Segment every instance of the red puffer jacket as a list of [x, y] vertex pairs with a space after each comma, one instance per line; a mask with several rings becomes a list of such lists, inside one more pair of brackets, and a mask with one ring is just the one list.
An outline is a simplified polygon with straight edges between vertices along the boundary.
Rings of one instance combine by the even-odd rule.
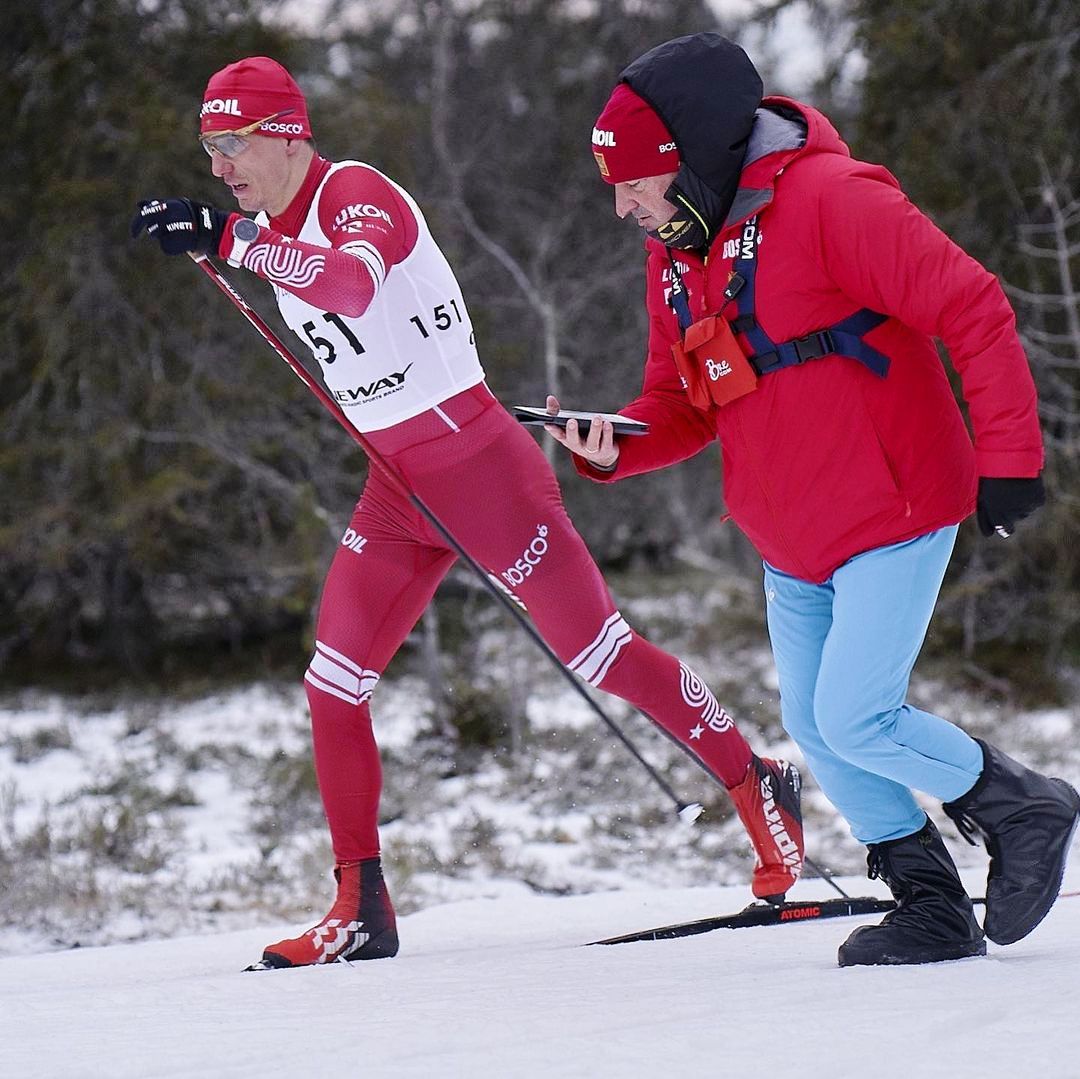
[[[722, 447], [725, 502], [732, 517], [770, 565], [800, 578], [821, 583], [841, 564], [861, 552], [957, 523], [973, 512], [978, 476], [1035, 477], [1044, 463], [1034, 383], [1015, 328], [1015, 317], [996, 279], [952, 242], [909, 202], [887, 169], [854, 160], [830, 123], [813, 108], [782, 98], [767, 98], [763, 105], [801, 114], [808, 128], [804, 147], [770, 152], [745, 166], [733, 210], [705, 259], [677, 251], [694, 318], [719, 311], [732, 266], [732, 248], [745, 220], [757, 212], [760, 232], [755, 308], [756, 319], [774, 342], [788, 341], [828, 327], [864, 307], [888, 316], [864, 341], [892, 361], [886, 378], [880, 378], [854, 359], [832, 355], [762, 376], [753, 392], [707, 414], [690, 405], [670, 354], [680, 330], [668, 300], [670, 261], [666, 247], [648, 240], [647, 291], [650, 331], [642, 395], [620, 412], [651, 424], [648, 436], [622, 439], [616, 471], [601, 474], [576, 459], [581, 473], [605, 483], [686, 460], [718, 436]], [[941, 338], [960, 377], [974, 435], [973, 444], [934, 344], [934, 337]], [[724, 311], [730, 319], [737, 315], [737, 300]]]

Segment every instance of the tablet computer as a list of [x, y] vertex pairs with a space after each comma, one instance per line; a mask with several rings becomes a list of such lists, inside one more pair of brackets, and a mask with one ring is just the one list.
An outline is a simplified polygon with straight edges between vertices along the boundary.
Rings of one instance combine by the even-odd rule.
[[549, 413], [546, 409], [526, 406], [514, 406], [513, 413], [518, 421], [526, 425], [552, 425], [565, 428], [570, 419], [578, 419], [580, 432], [585, 433], [594, 416], [599, 416], [602, 420], [611, 421], [614, 433], [624, 435], [640, 435], [648, 432], [649, 427], [647, 423], [622, 416], [618, 414], [570, 410], [561, 410], [555, 414]]

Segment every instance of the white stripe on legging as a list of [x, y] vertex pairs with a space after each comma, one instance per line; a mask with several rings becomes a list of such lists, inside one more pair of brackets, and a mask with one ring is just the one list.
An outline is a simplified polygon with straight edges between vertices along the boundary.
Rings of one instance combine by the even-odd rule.
[[313, 687], [353, 705], [358, 705], [360, 701], [356, 694], [350, 694], [344, 692], [332, 685], [315, 676], [309, 668], [305, 675], [305, 681]]
[[320, 641], [316, 641], [316, 650], [304, 679], [315, 687], [356, 704], [362, 703], [370, 697], [380, 677], [379, 672], [364, 669], [346, 656]]
[[623, 648], [631, 641], [632, 631], [619, 612], [615, 611], [605, 622], [598, 636], [569, 663], [568, 667], [591, 685], [597, 686], [603, 679]]

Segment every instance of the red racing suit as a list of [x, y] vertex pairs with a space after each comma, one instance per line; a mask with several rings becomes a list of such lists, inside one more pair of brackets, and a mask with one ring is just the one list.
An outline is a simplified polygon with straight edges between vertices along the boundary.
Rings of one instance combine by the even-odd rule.
[[[467, 310], [452, 274], [411, 197], [382, 174], [362, 163], [331, 163], [316, 157], [301, 189], [283, 215], [263, 223], [258, 239], [240, 251], [226, 231], [220, 253], [272, 282], [284, 318], [308, 344], [346, 415], [474, 558], [521, 598], [542, 636], [563, 661], [585, 681], [630, 701], [678, 741], [729, 788], [745, 779], [753, 755], [712, 692], [683, 663], [640, 638], [620, 615], [593, 560], [565, 512], [555, 476], [534, 440], [498, 403], [483, 381]], [[304, 680], [311, 709], [316, 770], [338, 862], [368, 859], [379, 852], [377, 825], [381, 772], [368, 703], [382, 673], [457, 557], [399, 489], [373, 468], [326, 578], [316, 630], [316, 648]]]
[[[853, 159], [828, 120], [812, 108], [784, 98], [766, 98], [762, 104], [800, 113], [807, 127], [805, 143], [753, 157], [753, 138], [732, 212], [704, 258], [693, 252], [675, 251], [695, 319], [720, 311], [746, 221], [757, 215], [758, 237], [755, 316], [773, 342], [788, 342], [826, 328], [865, 308], [888, 317], [863, 339], [891, 362], [884, 379], [848, 356], [830, 355], [760, 376], [753, 392], [705, 412], [690, 404], [671, 354], [680, 329], [669, 301], [671, 254], [657, 239], [647, 240], [647, 302], [650, 328], [642, 394], [619, 412], [651, 424], [648, 435], [622, 441], [615, 471], [603, 473], [574, 458], [579, 472], [599, 482], [610, 482], [682, 461], [720, 439], [726, 509], [769, 564], [790, 575], [820, 584], [853, 555], [958, 523], [973, 511], [978, 476], [1034, 477], [1044, 462], [1034, 382], [1015, 327], [1015, 317], [996, 279], [941, 232], [906, 198], [887, 169]], [[933, 339], [942, 339], [962, 384], [975, 440], [970, 437]], [[723, 311], [732, 320], [741, 313], [737, 297]]]

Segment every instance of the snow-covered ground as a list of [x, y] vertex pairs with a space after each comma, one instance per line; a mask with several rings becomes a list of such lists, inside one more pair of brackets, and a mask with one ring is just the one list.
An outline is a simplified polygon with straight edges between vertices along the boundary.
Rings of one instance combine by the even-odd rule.
[[[222, 930], [324, 913], [329, 894], [331, 858], [311, 761], [306, 701], [298, 678], [286, 684], [256, 684], [168, 697], [129, 694], [107, 701], [29, 691], [0, 700], [0, 954], [103, 944]], [[380, 831], [387, 876], [397, 909], [404, 914], [454, 900], [497, 897], [526, 883], [533, 893], [559, 895], [640, 886], [673, 887], [746, 882], [751, 866], [749, 846], [724, 794], [689, 757], [621, 701], [598, 693], [603, 706], [684, 801], [705, 803], [707, 813], [695, 828], [672, 827], [674, 808], [622, 746], [555, 673], [538, 664], [527, 637], [508, 630], [497, 611], [483, 606], [470, 624], [478, 668], [497, 684], [467, 684], [452, 670], [455, 708], [474, 715], [481, 708], [501, 720], [517, 706], [523, 713], [489, 745], [437, 735], [426, 680], [404, 664], [383, 679], [373, 709], [385, 772]], [[758, 750], [793, 755], [794, 748], [778, 729], [772, 667], [758, 631], [743, 640], [705, 628], [716, 611], [726, 614], [739, 602], [727, 595], [650, 594], [628, 603], [635, 623], [674, 648], [708, 679]], [[837, 870], [857, 871], [864, 855], [815, 790], [806, 792], [806, 811], [821, 822], [814, 851]]]
[[[618, 891], [563, 898], [519, 894], [440, 905], [401, 919], [402, 951], [394, 960], [252, 974], [239, 972], [280, 928], [0, 959], [0, 1075], [30, 1079], [153, 1079], [157, 1077], [330, 1077], [353, 1074], [370, 1079], [653, 1079], [658, 1076], [797, 1076], [801, 1079], [1006, 1079], [1080, 1076], [1080, 897], [1062, 899], [1032, 937], [1009, 948], [990, 947], [989, 957], [918, 968], [838, 969], [835, 948], [859, 919], [716, 932], [687, 939], [585, 948], [596, 937], [740, 907], [747, 897], [743, 888]], [[798, 886], [801, 897], [823, 895], [820, 881]], [[852, 878], [841, 883], [863, 893], [867, 882]], [[968, 876], [969, 888], [981, 888], [977, 874]], [[1066, 886], [1080, 885], [1074, 866]]]
[[[242, 975], [266, 944], [319, 920], [332, 894], [331, 858], [311, 767], [305, 702], [298, 681], [168, 697], [126, 695], [108, 702], [30, 691], [0, 699], [0, 1077], [299, 1076], [433, 1077], [688, 1076], [795, 1072], [800, 1079], [1080, 1076], [1080, 896], [1063, 899], [1032, 938], [980, 960], [909, 970], [838, 970], [835, 948], [859, 920], [806, 923], [607, 948], [582, 948], [591, 939], [741, 908], [749, 901], [750, 852], [725, 796], [678, 748], [612, 697], [599, 701], [684, 801], [702, 801], [707, 812], [692, 829], [678, 823], [672, 805], [560, 679], [541, 670], [521, 635], [508, 636], [496, 618], [471, 625], [478, 669], [498, 673], [524, 708], [514, 735], [493, 747], [457, 745], [434, 734], [427, 682], [406, 664], [382, 680], [375, 716], [385, 766], [381, 830], [387, 878], [400, 918], [403, 951], [393, 961]], [[711, 685], [757, 749], [800, 758], [777, 724], [775, 673], [761, 637], [759, 596], [749, 587], [640, 596], [623, 604], [634, 624], [688, 661]], [[1080, 704], [1025, 710], [955, 686], [929, 661], [913, 683], [911, 697], [1024, 760], [1080, 785]], [[865, 854], [810, 780], [803, 792], [809, 854], [855, 894], [885, 894], [861, 875]], [[927, 800], [972, 891], [982, 892], [986, 853], [963, 844], [932, 801]], [[828, 885], [810, 875], [792, 898], [828, 898]], [[1065, 889], [1080, 890], [1080, 838]]]
[[[226, 930], [324, 913], [330, 894], [332, 861], [311, 765], [305, 704], [300, 686], [256, 685], [187, 700], [127, 700], [104, 706], [45, 694], [24, 694], [0, 704], [0, 955]], [[702, 801], [707, 813], [692, 829], [675, 824], [674, 808], [621, 746], [566, 688], [550, 682], [528, 699], [528, 731], [515, 751], [454, 750], [429, 735], [423, 682], [407, 675], [381, 685], [376, 724], [385, 762], [381, 833], [388, 880], [400, 914], [444, 903], [514, 894], [524, 883], [537, 895], [746, 883], [751, 867], [749, 846], [724, 794], [678, 748], [610, 697], [602, 702], [684, 801]], [[1080, 710], [1073, 705], [1019, 713], [988, 707], [920, 679], [914, 695], [1026, 761], [1080, 784]], [[699, 663], [757, 749], [801, 760], [768, 713], [770, 668], [752, 651], [728, 657], [738, 665], [742, 702], [721, 666]], [[809, 854], [834, 872], [858, 873], [866, 855], [810, 780], [803, 792]], [[978, 866], [984, 854], [962, 843], [938, 812], [937, 817], [961, 866]]]

